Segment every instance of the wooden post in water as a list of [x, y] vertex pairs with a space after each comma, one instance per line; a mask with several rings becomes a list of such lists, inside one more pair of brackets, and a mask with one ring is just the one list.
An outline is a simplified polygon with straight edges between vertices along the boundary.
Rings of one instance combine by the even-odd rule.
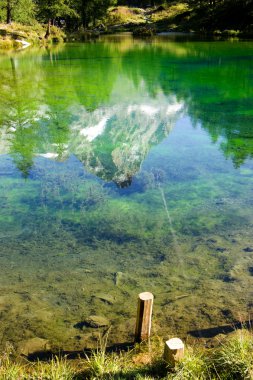
[[137, 313], [136, 325], [135, 334], [135, 341], [137, 342], [141, 342], [149, 339], [151, 331], [151, 322], [153, 305], [153, 301], [154, 297], [152, 293], [148, 292], [144, 292], [139, 294], [138, 298]]
[[165, 342], [164, 355], [164, 359], [167, 363], [173, 365], [171, 366], [175, 366], [175, 363], [179, 361], [183, 358], [184, 354], [184, 344], [181, 339], [177, 338], [173, 338]]

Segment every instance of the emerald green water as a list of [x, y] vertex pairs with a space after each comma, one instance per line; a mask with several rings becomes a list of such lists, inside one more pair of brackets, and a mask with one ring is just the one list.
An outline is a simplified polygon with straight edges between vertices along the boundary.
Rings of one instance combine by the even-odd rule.
[[104, 37], [93, 43], [65, 45], [46, 50], [28, 50], [0, 56], [0, 269], [0, 346], [10, 342], [16, 346], [22, 341], [35, 337], [48, 339], [52, 346], [70, 350], [77, 350], [95, 345], [99, 330], [82, 325], [89, 315], [105, 316], [112, 326], [110, 336], [110, 343], [128, 342], [133, 339], [136, 310], [136, 298], [139, 292], [150, 291], [155, 295], [153, 335], [186, 337], [205, 336], [204, 330], [250, 319], [253, 306], [253, 42], [228, 41], [208, 42], [172, 37], [157, 37], [152, 40], [133, 40], [131, 36]]

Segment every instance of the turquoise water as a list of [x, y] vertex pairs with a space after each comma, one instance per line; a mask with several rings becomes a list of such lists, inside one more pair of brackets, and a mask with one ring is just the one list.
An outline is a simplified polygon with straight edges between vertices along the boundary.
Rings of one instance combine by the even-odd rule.
[[205, 337], [205, 330], [249, 319], [252, 311], [253, 259], [253, 43], [236, 41], [194, 41], [167, 37], [157, 37], [151, 40], [135, 40], [130, 36], [102, 37], [94, 43], [61, 45], [51, 49], [29, 50], [0, 56], [0, 237], [1, 241], [0, 256], [1, 273], [0, 282], [1, 347], [9, 342], [16, 346], [22, 341], [35, 337], [47, 339], [53, 347], [74, 350], [95, 346], [99, 331], [82, 324], [91, 314], [106, 317], [111, 325], [110, 343], [128, 342], [133, 339], [136, 311], [136, 299], [139, 292], [150, 291], [155, 295], [153, 333], [165, 337], [177, 335], [183, 338]]

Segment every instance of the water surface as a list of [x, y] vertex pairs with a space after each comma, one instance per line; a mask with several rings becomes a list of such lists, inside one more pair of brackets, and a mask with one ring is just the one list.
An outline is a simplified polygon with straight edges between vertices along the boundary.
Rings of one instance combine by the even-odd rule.
[[0, 256], [0, 334], [2, 348], [8, 342], [17, 345], [22, 341], [35, 337], [48, 339], [53, 346], [71, 350], [95, 345], [97, 331], [81, 323], [90, 315], [105, 316], [111, 323], [110, 341], [115, 343], [133, 340], [137, 293], [150, 290], [155, 296], [153, 332], [164, 337], [205, 335], [204, 330], [249, 319], [252, 311], [253, 263], [253, 43], [234, 41], [207, 42], [161, 36], [150, 40], [133, 40], [131, 36], [121, 37], [115, 36], [84, 44], [69, 44], [48, 49], [22, 51], [0, 58], [0, 237], [1, 241]]

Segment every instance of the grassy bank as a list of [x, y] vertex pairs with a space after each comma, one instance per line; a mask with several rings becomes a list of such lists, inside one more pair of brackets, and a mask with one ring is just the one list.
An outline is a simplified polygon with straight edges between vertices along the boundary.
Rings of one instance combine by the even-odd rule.
[[147, 380], [156, 379], [179, 380], [184, 379], [188, 380], [222, 379], [220, 380], [233, 379], [239, 380], [248, 379], [253, 379], [253, 334], [245, 330], [237, 330], [229, 337], [220, 336], [217, 341], [218, 345], [216, 348], [202, 349], [195, 347], [186, 347], [185, 355], [182, 361], [173, 368], [164, 362], [162, 358], [164, 343], [158, 338], [153, 340], [148, 347], [144, 344], [136, 346], [135, 348], [126, 352], [116, 352], [107, 353], [106, 346], [106, 338], [99, 343], [99, 348], [86, 357], [68, 361], [67, 357], [61, 358], [56, 357], [46, 362], [38, 361], [34, 363], [26, 361], [17, 361], [12, 360], [12, 353], [9, 348], [1, 357], [0, 362], [0, 376], [1, 380], [19, 380], [23, 379], [36, 380], [40, 379], [61, 380], [95, 379], [128, 380], [126, 379]]
[[203, 34], [208, 33], [227, 36], [253, 36], [252, 24], [253, 22], [253, 16], [249, 5], [244, 7], [236, 2], [232, 4], [222, 3], [217, 2], [215, 6], [209, 7], [204, 3], [199, 2], [199, 4], [193, 6], [183, 2], [174, 2], [161, 6], [144, 10], [139, 8], [115, 7], [111, 8], [103, 21], [107, 30], [112, 31], [116, 29], [123, 30], [133, 30], [139, 27], [143, 29], [144, 24], [147, 28], [151, 28], [157, 32], [179, 31], [188, 32], [190, 31], [199, 32]]
[[33, 45], [48, 44], [55, 42], [62, 42], [66, 37], [64, 32], [58, 28], [54, 26], [51, 27], [51, 33], [49, 38], [45, 39], [46, 30], [46, 26], [41, 24], [37, 23], [33, 25], [25, 25], [17, 23], [7, 24], [0, 24], [0, 49], [11, 49], [18, 48], [22, 47], [22, 43], [17, 41], [24, 41], [29, 43]]
[[0, 49], [12, 49], [22, 47], [22, 43], [16, 41], [19, 40], [25, 41], [33, 45], [45, 45], [56, 42], [69, 41], [82, 41], [96, 37], [101, 33], [111, 33], [129, 31], [133, 32], [136, 36], [151, 36], [157, 33], [170, 31], [185, 32], [193, 31], [203, 34], [212, 34], [218, 37], [253, 37], [253, 16], [251, 11], [245, 6], [242, 10], [238, 5], [236, 1], [228, 10], [226, 3], [218, 4], [212, 8], [202, 4], [191, 6], [187, 2], [173, 2], [162, 6], [146, 9], [123, 6], [110, 7], [105, 17], [98, 21], [92, 30], [84, 31], [82, 27], [71, 32], [66, 32], [54, 26], [51, 27], [51, 33], [49, 38], [45, 38], [47, 26], [34, 21], [34, 24], [29, 26], [16, 23], [8, 24], [0, 24]]

